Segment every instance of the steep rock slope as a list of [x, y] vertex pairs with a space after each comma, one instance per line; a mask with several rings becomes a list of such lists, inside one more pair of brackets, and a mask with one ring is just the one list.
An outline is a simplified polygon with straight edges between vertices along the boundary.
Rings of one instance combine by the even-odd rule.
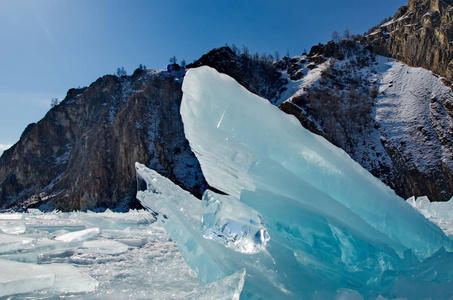
[[350, 156], [396, 191], [401, 196], [405, 198], [415, 195], [426, 195], [432, 200], [443, 201], [453, 196], [453, 109], [453, 91], [444, 85], [442, 78], [425, 69], [410, 67], [393, 59], [375, 55], [369, 48], [350, 41], [314, 46], [309, 54], [291, 59], [292, 64], [285, 71], [290, 79], [288, 86], [288, 93], [294, 93], [279, 107], [286, 112], [295, 115], [305, 127], [324, 136], [330, 141], [348, 152]]
[[20, 141], [4, 153], [0, 159], [0, 207], [17, 209], [40, 205], [49, 209], [55, 208], [66, 211], [92, 209], [106, 207], [121, 209], [133, 206], [135, 202], [135, 174], [134, 165], [136, 161], [143, 162], [178, 184], [196, 194], [200, 194], [206, 186], [198, 162], [192, 153], [184, 135], [179, 109], [181, 98], [181, 78], [176, 78], [164, 71], [138, 70], [131, 76], [123, 76], [119, 77], [108, 75], [99, 79], [87, 88], [70, 90], [62, 103], [51, 109], [43, 119], [36, 124], [29, 125], [22, 135]]
[[422, 67], [431, 70], [437, 74], [447, 78], [450, 82], [453, 78], [453, 0], [409, 0], [408, 4], [400, 8], [396, 14], [391, 18], [384, 21], [378, 26], [371, 29], [364, 37], [372, 47], [374, 52], [383, 55], [392, 57], [402, 61], [412, 66]]

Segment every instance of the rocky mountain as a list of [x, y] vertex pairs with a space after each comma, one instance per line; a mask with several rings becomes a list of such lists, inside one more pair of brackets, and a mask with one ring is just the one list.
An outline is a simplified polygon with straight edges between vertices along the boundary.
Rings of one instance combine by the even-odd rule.
[[109, 75], [100, 78], [87, 88], [70, 90], [61, 104], [51, 109], [40, 122], [28, 126], [17, 143], [0, 157], [0, 205], [4, 208], [20, 209], [29, 207], [56, 208], [64, 211], [103, 208], [126, 209], [135, 205], [136, 181], [134, 165], [136, 161], [144, 163], [194, 193], [200, 195], [206, 186], [200, 167], [185, 138], [179, 108], [181, 97], [181, 72], [171, 73], [164, 71], [141, 70], [137, 69], [133, 75], [120, 77]]
[[[443, 201], [453, 196], [453, 95], [451, 87], [451, 19], [452, 3], [448, 1], [410, 1], [392, 18], [386, 20], [363, 36], [314, 46], [309, 53], [276, 61], [265, 55], [252, 54], [225, 47], [211, 50], [187, 68], [208, 65], [231, 76], [250, 91], [267, 99], [284, 111], [297, 117], [302, 125], [345, 150], [349, 155], [403, 197], [426, 195], [432, 200]], [[134, 166], [135, 161], [144, 163], [198, 196], [207, 186], [198, 163], [185, 139], [179, 109], [184, 71], [175, 67], [173, 72], [137, 69], [132, 76], [104, 76], [86, 88], [70, 90], [62, 103], [51, 109], [41, 121], [26, 128], [20, 140], [0, 157], [0, 208], [19, 210], [27, 207], [56, 208], [63, 210], [109, 208], [126, 209], [135, 205], [136, 188]]]
[[445, 80], [427, 69], [411, 67], [397, 60], [377, 55], [371, 51], [371, 47], [347, 40], [313, 47], [310, 54], [292, 58], [290, 67], [283, 69], [289, 78], [288, 93], [292, 95], [279, 106], [282, 110], [296, 116], [305, 127], [323, 136], [334, 144], [342, 148], [355, 160], [403, 197], [426, 195], [432, 200], [441, 201], [449, 200], [453, 195], [453, 91], [444, 84]]
[[402, 61], [409, 65], [426, 68], [444, 77], [449, 81], [453, 80], [453, 0], [410, 0], [407, 4], [399, 9], [397, 13], [391, 18], [384, 20], [380, 25], [373, 28], [363, 37], [376, 53], [394, 58]]

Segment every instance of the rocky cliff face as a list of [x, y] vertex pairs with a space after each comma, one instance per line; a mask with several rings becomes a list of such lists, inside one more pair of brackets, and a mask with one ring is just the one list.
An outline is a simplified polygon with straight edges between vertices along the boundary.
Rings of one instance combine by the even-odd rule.
[[165, 72], [155, 72], [148, 70], [137, 70], [133, 76], [104, 76], [87, 88], [70, 90], [62, 103], [50, 110], [40, 122], [28, 126], [18, 143], [4, 153], [0, 159], [0, 207], [17, 209], [30, 206], [38, 206], [63, 210], [83, 210], [107, 207], [120, 209], [134, 207], [136, 190], [134, 165], [136, 161], [144, 163], [188, 190], [199, 195], [207, 187], [199, 166], [184, 136], [182, 121], [179, 112], [181, 97], [181, 78], [177, 78]]
[[449, 200], [453, 195], [453, 93], [439, 76], [425, 69], [410, 67], [398, 61], [374, 54], [369, 47], [350, 41], [341, 41], [337, 43], [330, 42], [326, 45], [315, 46], [309, 54], [292, 58], [285, 72], [294, 79], [288, 85], [288, 89], [295, 92], [279, 106], [283, 111], [295, 115], [306, 128], [323, 136], [334, 144], [342, 148], [355, 160], [403, 197], [427, 195], [431, 200], [440, 201]]
[[409, 65], [426, 68], [446, 78], [450, 81], [453, 79], [453, 1], [449, 0], [410, 0], [407, 5], [401, 7], [393, 17], [382, 22], [380, 25], [373, 28], [364, 36], [372, 47], [373, 51], [384, 56], [389, 56], [402, 61]]

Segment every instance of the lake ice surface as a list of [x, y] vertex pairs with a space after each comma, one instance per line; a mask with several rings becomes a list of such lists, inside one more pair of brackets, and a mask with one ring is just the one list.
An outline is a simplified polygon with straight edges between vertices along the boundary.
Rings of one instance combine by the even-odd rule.
[[31, 209], [30, 212], [21, 214], [0, 214], [1, 220], [27, 227], [21, 234], [0, 234], [0, 270], [0, 297], [4, 296], [8, 299], [50, 299], [66, 298], [101, 299], [207, 299], [216, 298], [233, 299], [243, 279], [242, 274], [235, 274], [231, 277], [207, 286], [201, 286], [196, 275], [183, 260], [176, 245], [161, 226], [148, 211], [131, 211], [127, 213], [115, 213], [107, 210], [103, 213], [85, 212], [60, 213], [62, 212], [44, 213]]

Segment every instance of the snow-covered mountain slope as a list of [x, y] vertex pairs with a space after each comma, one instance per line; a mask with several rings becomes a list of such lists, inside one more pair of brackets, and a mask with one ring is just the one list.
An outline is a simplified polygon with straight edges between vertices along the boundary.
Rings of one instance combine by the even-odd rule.
[[376, 98], [376, 112], [375, 121], [381, 126], [383, 134], [387, 141], [397, 147], [403, 157], [412, 158], [413, 166], [424, 174], [429, 174], [438, 179], [442, 178], [442, 174], [437, 173], [436, 170], [443, 169], [450, 170], [450, 175], [453, 168], [453, 139], [452, 135], [453, 129], [452, 111], [453, 99], [453, 93], [451, 89], [445, 86], [439, 77], [422, 68], [414, 68], [397, 61], [386, 62], [386, 59], [381, 57], [379, 67], [383, 68], [379, 74], [380, 96]]
[[[399, 195], [407, 198], [413, 195], [428, 195], [431, 200], [448, 200], [453, 194], [453, 165], [452, 161], [453, 147], [453, 91], [445, 85], [442, 78], [425, 69], [410, 67], [396, 60], [372, 54], [368, 49], [350, 41], [342, 41], [337, 44], [331, 43], [325, 46], [319, 46], [308, 55], [292, 58], [293, 63], [284, 73], [301, 73], [301, 78], [293, 81], [288, 74], [288, 89], [281, 100], [281, 109], [296, 116], [304, 126], [324, 136], [330, 141], [342, 148], [355, 160], [395, 190]], [[320, 63], [314, 64], [315, 59]]]

